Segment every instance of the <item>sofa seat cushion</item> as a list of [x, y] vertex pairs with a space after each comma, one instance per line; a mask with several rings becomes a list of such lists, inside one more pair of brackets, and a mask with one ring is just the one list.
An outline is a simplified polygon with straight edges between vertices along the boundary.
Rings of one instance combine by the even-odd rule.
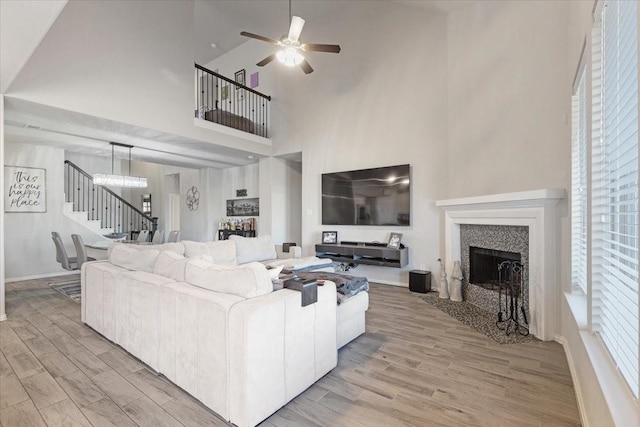
[[133, 247], [136, 245], [120, 244], [115, 244], [109, 252], [108, 258], [111, 263], [117, 266], [130, 270], [137, 270], [152, 273], [156, 259], [160, 252], [158, 249], [152, 249], [140, 250]]
[[184, 245], [185, 251], [185, 256], [189, 258], [202, 258], [210, 262], [221, 265], [237, 265], [236, 254], [236, 246], [234, 242], [229, 240], [224, 240], [222, 241], [205, 242], [185, 241], [180, 242]]
[[246, 238], [241, 236], [231, 235], [228, 239], [236, 244], [236, 256], [238, 264], [243, 264], [251, 262], [270, 260], [276, 259], [277, 257], [275, 246], [272, 241], [271, 236], [267, 235], [253, 238]]
[[251, 263], [235, 266], [227, 266], [214, 264], [201, 259], [192, 259], [187, 263], [185, 277], [186, 281], [190, 284], [216, 292], [232, 294], [245, 298], [252, 298], [272, 292], [273, 287], [265, 266], [259, 263]]
[[153, 273], [165, 277], [170, 278], [181, 283], [185, 281], [185, 275], [186, 265], [189, 259], [174, 252], [168, 251], [163, 251], [157, 256], [154, 266]]
[[341, 304], [337, 306], [337, 312], [338, 328], [341, 322], [352, 317], [360, 315], [368, 310], [369, 303], [368, 292], [361, 292], [347, 299]]

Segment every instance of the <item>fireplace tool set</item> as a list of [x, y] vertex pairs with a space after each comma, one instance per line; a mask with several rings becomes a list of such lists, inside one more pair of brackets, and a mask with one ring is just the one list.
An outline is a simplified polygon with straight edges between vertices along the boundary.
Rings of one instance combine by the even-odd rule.
[[499, 291], [497, 320], [496, 325], [499, 329], [504, 330], [507, 336], [513, 332], [517, 332], [521, 335], [525, 336], [529, 335], [528, 322], [526, 311], [523, 302], [522, 288], [523, 272], [523, 265], [517, 261], [504, 261], [498, 265], [499, 281]]

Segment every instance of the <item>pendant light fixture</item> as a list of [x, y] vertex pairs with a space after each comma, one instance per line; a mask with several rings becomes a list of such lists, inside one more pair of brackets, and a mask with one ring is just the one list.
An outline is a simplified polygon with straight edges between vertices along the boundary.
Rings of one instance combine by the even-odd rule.
[[[96, 173], [93, 176], [93, 180], [94, 184], [115, 187], [142, 188], [147, 188], [147, 178], [131, 176], [131, 149], [134, 146], [113, 142], [111, 142], [112, 150], [112, 174]], [[129, 175], [118, 175], [114, 174], [114, 150], [115, 146], [125, 147], [129, 149]]]

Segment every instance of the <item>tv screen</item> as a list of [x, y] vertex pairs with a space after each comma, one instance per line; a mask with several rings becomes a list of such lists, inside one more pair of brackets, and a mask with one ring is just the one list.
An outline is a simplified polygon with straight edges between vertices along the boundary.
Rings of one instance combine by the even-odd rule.
[[410, 226], [410, 164], [369, 169], [322, 174], [322, 225], [370, 225], [393, 226]]

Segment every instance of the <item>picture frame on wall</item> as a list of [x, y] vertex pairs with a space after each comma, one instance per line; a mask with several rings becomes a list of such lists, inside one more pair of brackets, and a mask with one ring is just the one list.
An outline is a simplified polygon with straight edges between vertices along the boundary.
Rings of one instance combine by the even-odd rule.
[[19, 166], [5, 165], [4, 172], [4, 202], [5, 212], [10, 213], [46, 213], [46, 169]]
[[[235, 73], [235, 82], [240, 85], [244, 86], [246, 81], [246, 71], [247, 70], [243, 69], [238, 71]], [[235, 88], [238, 89], [238, 87]]]
[[337, 244], [338, 242], [337, 235], [338, 235], [337, 231], [323, 231], [322, 234], [322, 243], [325, 244]]
[[397, 249], [399, 249], [401, 244], [401, 240], [403, 235], [402, 233], [398, 233], [392, 232], [390, 235], [387, 247]]
[[259, 216], [259, 198], [247, 198], [245, 199], [231, 199], [227, 200], [226, 205], [226, 216]]

